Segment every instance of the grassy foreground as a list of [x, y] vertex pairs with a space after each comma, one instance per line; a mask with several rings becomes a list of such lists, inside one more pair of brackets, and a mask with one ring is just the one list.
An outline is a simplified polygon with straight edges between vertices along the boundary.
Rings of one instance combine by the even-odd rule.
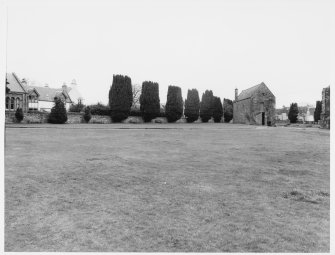
[[329, 252], [329, 209], [330, 143], [329, 130], [261, 127], [225, 124], [168, 124], [114, 125], [29, 125], [22, 129], [23, 125], [6, 126], [5, 161], [5, 251], [103, 251], [254, 252]]

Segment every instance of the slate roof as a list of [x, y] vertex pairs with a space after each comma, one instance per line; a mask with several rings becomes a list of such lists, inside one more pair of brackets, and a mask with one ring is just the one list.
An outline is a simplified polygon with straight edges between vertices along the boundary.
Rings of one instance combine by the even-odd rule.
[[[268, 89], [271, 92], [265, 84], [264, 82], [263, 82], [259, 84], [242, 91], [238, 97], [237, 101], [238, 101], [250, 98], [251, 97], [257, 93], [259, 89], [265, 86], [267, 90]], [[272, 93], [271, 94], [274, 96]]]
[[39, 101], [44, 101], [53, 102], [55, 97], [57, 96], [61, 96], [62, 92], [66, 99], [66, 102], [70, 103], [72, 102], [68, 94], [60, 88], [61, 89], [47, 87], [29, 86], [28, 85], [28, 89], [31, 90], [35, 89], [39, 95]]
[[6, 79], [8, 83], [7, 86], [10, 90], [10, 92], [16, 92], [23, 93], [27, 93], [26, 89], [24, 87], [21, 83], [19, 78], [17, 77], [15, 73], [6, 73]]

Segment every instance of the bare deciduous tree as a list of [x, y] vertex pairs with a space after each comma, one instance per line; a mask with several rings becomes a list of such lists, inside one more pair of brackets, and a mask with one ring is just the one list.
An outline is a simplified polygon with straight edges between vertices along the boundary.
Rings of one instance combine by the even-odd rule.
[[132, 108], [135, 109], [139, 109], [139, 100], [141, 93], [141, 85], [137, 84], [133, 84], [132, 89], [133, 99]]

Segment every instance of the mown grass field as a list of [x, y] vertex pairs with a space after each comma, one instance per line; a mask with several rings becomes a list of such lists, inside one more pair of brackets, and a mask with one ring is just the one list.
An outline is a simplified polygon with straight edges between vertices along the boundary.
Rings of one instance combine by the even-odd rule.
[[329, 130], [294, 128], [281, 128], [209, 123], [205, 124], [80, 125], [7, 125], [5, 135], [5, 251], [99, 251], [244, 252], [329, 252], [329, 217], [330, 135]]

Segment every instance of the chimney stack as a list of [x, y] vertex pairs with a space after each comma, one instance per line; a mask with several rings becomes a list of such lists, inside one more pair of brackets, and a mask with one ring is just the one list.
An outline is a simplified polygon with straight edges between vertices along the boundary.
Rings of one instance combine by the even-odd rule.
[[21, 82], [22, 85], [27, 86], [27, 82], [25, 78], [23, 78]]
[[237, 101], [238, 97], [238, 90], [239, 89], [235, 88], [235, 101]]
[[63, 91], [66, 91], [67, 90], [67, 86], [65, 82], [64, 82], [62, 86]]

